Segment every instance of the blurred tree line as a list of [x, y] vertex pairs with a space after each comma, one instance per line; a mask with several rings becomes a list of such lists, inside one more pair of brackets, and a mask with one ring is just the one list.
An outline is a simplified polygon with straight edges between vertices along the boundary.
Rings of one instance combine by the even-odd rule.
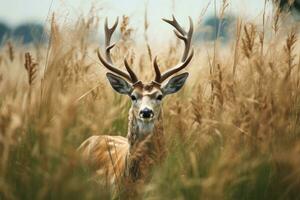
[[[38, 43], [46, 41], [45, 32], [43, 25], [36, 23], [28, 23], [22, 24], [14, 28], [10, 28], [7, 24], [0, 22], [0, 44], [6, 39], [11, 38], [18, 41], [22, 42], [24, 44], [28, 44], [33, 42]], [[198, 41], [211, 41], [217, 38], [221, 38], [221, 40], [226, 42], [230, 37], [230, 35], [228, 31], [230, 27], [234, 21], [234, 16], [227, 16], [221, 20], [216, 17], [212, 16], [207, 18], [204, 22], [203, 26], [198, 30], [196, 31], [195, 40]]]
[[[212, 41], [217, 39], [218, 38], [223, 42], [227, 42], [231, 37], [233, 33], [229, 31], [234, 29], [235, 28], [231, 29], [235, 25], [236, 21], [236, 17], [232, 15], [228, 14], [230, 15], [225, 15], [224, 18], [220, 19], [221, 18], [215, 16], [211, 16], [205, 19], [202, 26], [196, 31], [195, 36], [195, 40], [198, 41]], [[296, 20], [300, 20], [300, 0], [273, 0], [276, 5], [278, 5], [283, 12], [289, 11], [293, 14], [293, 18]]]
[[231, 15], [227, 15], [221, 19], [217, 17], [213, 16], [211, 16], [205, 19], [202, 26], [198, 27], [200, 28], [195, 33], [195, 37], [194, 37], [196, 41], [213, 41], [217, 39], [217, 38], [223, 42], [227, 42], [230, 39], [231, 35], [230, 31], [230, 27], [234, 26], [236, 19], [235, 17]]
[[[209, 17], [204, 20], [203, 24], [200, 29], [196, 31], [195, 36], [195, 41], [212, 41], [218, 38], [220, 38], [222, 42], [227, 42], [231, 35], [230, 30], [231, 27], [234, 26], [236, 20], [235, 16], [228, 15], [221, 19], [217, 18], [219, 17], [213, 16]], [[4, 39], [9, 38], [20, 41], [25, 44], [35, 42], [40, 43], [46, 41], [45, 32], [43, 25], [36, 23], [28, 23], [22, 24], [14, 28], [9, 27], [6, 23], [0, 22], [0, 45]], [[299, 15], [300, 11], [300, 0], [273, 0], [281, 9], [283, 11], [290, 11]]]
[[294, 11], [299, 13], [300, 11], [300, 0], [274, 0], [276, 4], [277, 3], [278, 3], [281, 9], [285, 10], [289, 10]]
[[22, 24], [14, 28], [9, 27], [8, 25], [2, 22], [0, 22], [0, 45], [5, 39], [12, 38], [21, 42], [25, 44], [31, 43], [34, 42], [40, 43], [45, 41], [44, 36], [43, 38], [45, 31], [43, 25], [36, 23], [28, 23]]

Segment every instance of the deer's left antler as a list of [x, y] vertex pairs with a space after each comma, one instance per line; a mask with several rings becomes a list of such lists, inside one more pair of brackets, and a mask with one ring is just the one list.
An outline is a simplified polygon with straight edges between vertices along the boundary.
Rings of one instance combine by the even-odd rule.
[[158, 66], [157, 61], [157, 57], [155, 57], [153, 64], [154, 65], [155, 73], [155, 77], [154, 82], [159, 84], [161, 83], [172, 75], [178, 72], [186, 67], [190, 62], [193, 56], [194, 52], [192, 49], [190, 53], [190, 49], [193, 32], [193, 23], [191, 18], [189, 16], [190, 27], [188, 32], [187, 32], [181, 27], [177, 21], [174, 16], [172, 16], [172, 20], [163, 19], [163, 20], [171, 25], [175, 28], [174, 32], [176, 36], [180, 39], [184, 41], [185, 47], [182, 58], [181, 57], [181, 62], [172, 68], [168, 70], [162, 74], [161, 73]]

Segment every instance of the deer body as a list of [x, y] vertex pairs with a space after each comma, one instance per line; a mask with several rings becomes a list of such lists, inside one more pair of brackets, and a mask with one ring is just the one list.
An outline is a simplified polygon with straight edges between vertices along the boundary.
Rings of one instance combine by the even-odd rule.
[[113, 73], [108, 72], [106, 75], [113, 89], [118, 93], [127, 95], [131, 98], [132, 104], [129, 113], [127, 138], [119, 136], [109, 136], [105, 135], [97, 136], [92, 136], [82, 143], [79, 148], [83, 158], [96, 173], [96, 177], [110, 184], [114, 184], [116, 187], [125, 186], [127, 190], [135, 188], [146, 180], [153, 165], [159, 164], [165, 156], [166, 152], [162, 118], [161, 103], [162, 99], [167, 95], [175, 93], [181, 89], [185, 82], [188, 76], [187, 72], [174, 76], [164, 83], [164, 81], [187, 66], [193, 56], [193, 51], [190, 52], [190, 46], [193, 30], [192, 22], [190, 18], [190, 29], [186, 33], [183, 28], [179, 25], [173, 16], [173, 20], [164, 20], [176, 29], [175, 33], [178, 38], [184, 41], [185, 49], [180, 63], [171, 69], [161, 74], [155, 57], [153, 64], [156, 76], [152, 82], [145, 84], [140, 81], [128, 65], [128, 62], [124, 58], [124, 63], [128, 73], [121, 70], [114, 66], [110, 54], [110, 50], [115, 46], [110, 44], [111, 37], [117, 26], [118, 19], [112, 28], [108, 28], [107, 19], [105, 25], [106, 47], [105, 52], [106, 57], [104, 59], [98, 50], [98, 56], [102, 64]]
[[96, 178], [100, 178], [106, 184], [123, 184], [123, 183], [132, 185], [135, 182], [139, 180], [144, 180], [147, 176], [148, 172], [154, 164], [159, 164], [163, 159], [166, 153], [165, 142], [161, 113], [153, 124], [143, 124], [139, 122], [135, 116], [133, 108], [131, 108], [129, 112], [128, 123], [128, 131], [127, 138], [120, 136], [110, 136], [108, 135], [92, 136], [86, 140], [80, 145], [79, 149], [84, 159], [88, 164], [96, 173]]

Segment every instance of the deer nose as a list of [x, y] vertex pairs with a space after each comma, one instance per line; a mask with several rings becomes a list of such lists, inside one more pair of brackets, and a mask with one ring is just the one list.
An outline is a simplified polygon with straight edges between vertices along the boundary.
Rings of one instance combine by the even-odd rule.
[[146, 118], [144, 119], [148, 118], [146, 119], [153, 118], [154, 114], [152, 110], [148, 108], [144, 108], [144, 109], [140, 111], [139, 116], [142, 118]]

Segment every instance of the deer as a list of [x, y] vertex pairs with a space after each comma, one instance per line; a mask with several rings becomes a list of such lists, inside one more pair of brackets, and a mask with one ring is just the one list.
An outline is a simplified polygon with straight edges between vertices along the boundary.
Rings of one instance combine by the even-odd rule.
[[155, 76], [154, 80], [148, 83], [143, 83], [132, 70], [125, 57], [124, 64], [127, 72], [123, 71], [113, 64], [111, 56], [111, 49], [116, 45], [111, 43], [111, 38], [118, 24], [118, 17], [111, 29], [108, 26], [108, 21], [106, 17], [104, 28], [105, 34], [105, 57], [103, 57], [98, 48], [97, 54], [100, 61], [107, 70], [106, 76], [113, 90], [120, 94], [129, 96], [131, 100], [131, 106], [128, 117], [128, 128], [127, 137], [103, 135], [92, 136], [87, 139], [80, 145], [78, 149], [83, 159], [95, 172], [95, 177], [99, 177], [109, 185], [113, 185], [117, 188], [124, 186], [126, 190], [132, 189], [138, 185], [142, 185], [149, 177], [149, 172], [155, 165], [159, 165], [164, 159], [166, 155], [166, 148], [164, 131], [163, 127], [162, 100], [168, 95], [178, 92], [184, 85], [188, 77], [189, 73], [185, 72], [178, 75], [173, 75], [187, 67], [194, 55], [194, 49], [190, 50], [193, 31], [193, 22], [189, 16], [189, 30], [185, 31], [179, 24], [173, 15], [172, 20], [162, 19], [164, 21], [174, 27], [174, 32], [177, 37], [184, 42], [184, 49], [182, 57], [178, 64], [161, 74], [156, 55], [153, 61]]

